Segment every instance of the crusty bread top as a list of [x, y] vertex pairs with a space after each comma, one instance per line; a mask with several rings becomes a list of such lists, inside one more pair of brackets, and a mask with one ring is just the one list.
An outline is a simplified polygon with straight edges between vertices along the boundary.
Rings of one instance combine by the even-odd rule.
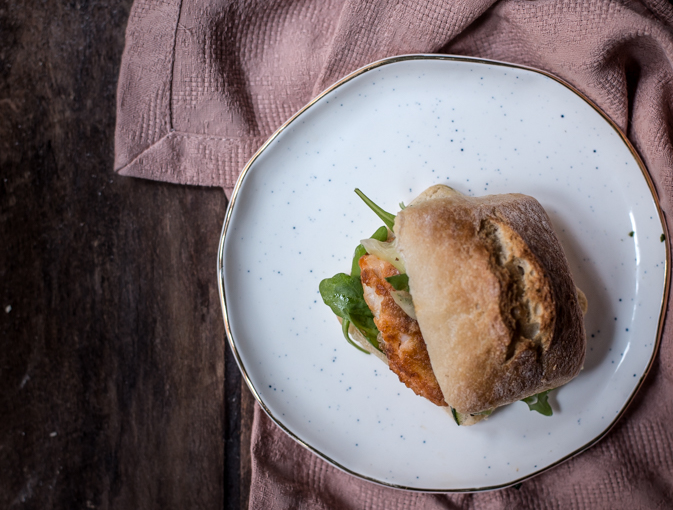
[[544, 209], [534, 198], [519, 194], [495, 195], [474, 198], [462, 195], [445, 186], [432, 186], [396, 216], [395, 231], [398, 248], [404, 258], [417, 316], [434, 371], [447, 403], [462, 413], [474, 413], [497, 407], [564, 384], [578, 374], [584, 362], [586, 343], [582, 313], [565, 256]]

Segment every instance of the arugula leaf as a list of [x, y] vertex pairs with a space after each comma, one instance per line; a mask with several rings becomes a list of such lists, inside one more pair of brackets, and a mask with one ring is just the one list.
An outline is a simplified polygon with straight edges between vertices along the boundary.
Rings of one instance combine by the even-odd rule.
[[408, 274], [400, 274], [389, 277], [384, 278], [392, 285], [395, 290], [402, 291], [409, 291], [408, 278]]
[[357, 188], [355, 188], [355, 192], [377, 215], [392, 232], [394, 225], [395, 219], [395, 215], [392, 214], [385, 211], [368, 198], [366, 195]]
[[[360, 243], [356, 248], [354, 254], [352, 262], [351, 275], [355, 277], [360, 278], [361, 273], [360, 268], [358, 263], [360, 258], [367, 253], [366, 249]], [[386, 226], [381, 226], [370, 238], [383, 242], [387, 240], [388, 234], [388, 230]]]
[[525, 397], [522, 401], [526, 403], [529, 407], [529, 411], [536, 411], [545, 416], [552, 416], [553, 412], [552, 408], [548, 402], [548, 393], [553, 390], [548, 390], [526, 398]]
[[373, 320], [373, 314], [365, 302], [363, 288], [359, 278], [339, 273], [331, 278], [322, 280], [319, 285], [319, 291], [323, 300], [331, 309], [334, 313], [345, 321], [350, 321], [366, 338], [376, 349], [380, 350], [377, 339], [378, 329]]

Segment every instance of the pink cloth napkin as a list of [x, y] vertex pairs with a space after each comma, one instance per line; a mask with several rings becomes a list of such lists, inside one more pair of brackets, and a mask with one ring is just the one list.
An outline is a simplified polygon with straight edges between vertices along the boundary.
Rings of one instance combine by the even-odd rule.
[[[223, 187], [229, 197], [241, 169], [254, 152], [282, 123], [327, 86], [360, 66], [387, 56], [411, 53], [447, 53], [496, 59], [544, 69], [570, 82], [600, 106], [627, 134], [648, 167], [665, 212], [670, 215], [673, 205], [673, 6], [665, 0], [268, 0], [136, 0], [128, 24], [118, 88], [115, 168], [120, 174], [181, 183]], [[513, 489], [470, 495], [428, 495], [383, 488], [340, 472], [290, 440], [257, 407], [253, 426], [251, 508], [480, 509], [531, 508], [673, 508], [673, 333], [670, 317], [665, 326], [659, 354], [643, 387], [623, 419], [607, 437], [589, 451]]]

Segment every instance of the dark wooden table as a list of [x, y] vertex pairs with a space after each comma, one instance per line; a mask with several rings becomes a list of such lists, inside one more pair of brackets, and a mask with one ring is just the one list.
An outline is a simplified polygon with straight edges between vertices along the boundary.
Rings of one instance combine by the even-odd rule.
[[250, 471], [249, 449], [252, 402], [226, 343], [216, 282], [216, 252], [227, 201], [222, 190], [180, 186], [120, 177], [113, 172], [116, 84], [131, 0], [113, 1], [0, 0], [0, 509], [8, 508], [164, 508], [239, 509], [247, 506]]

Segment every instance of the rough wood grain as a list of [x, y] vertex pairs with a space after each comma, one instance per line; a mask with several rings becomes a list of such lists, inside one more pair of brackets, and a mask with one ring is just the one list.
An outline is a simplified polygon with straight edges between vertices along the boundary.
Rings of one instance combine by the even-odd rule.
[[255, 398], [247, 386], [244, 380], [241, 381], [240, 431], [240, 461], [239, 474], [240, 496], [240, 509], [247, 509], [250, 497], [250, 490], [252, 471], [252, 460], [250, 447], [251, 443], [251, 435], [253, 423], [253, 415], [255, 402]]
[[[239, 484], [239, 447], [225, 446], [225, 422], [239, 425], [240, 377], [237, 370], [225, 380], [225, 340], [216, 285], [216, 251], [226, 200], [221, 190], [185, 187], [118, 177], [112, 171], [116, 81], [131, 0], [66, 2], [0, 2], [0, 322], [0, 508], [239, 508], [239, 489], [233, 494], [226, 489]], [[225, 386], [235, 389], [225, 396]]]

